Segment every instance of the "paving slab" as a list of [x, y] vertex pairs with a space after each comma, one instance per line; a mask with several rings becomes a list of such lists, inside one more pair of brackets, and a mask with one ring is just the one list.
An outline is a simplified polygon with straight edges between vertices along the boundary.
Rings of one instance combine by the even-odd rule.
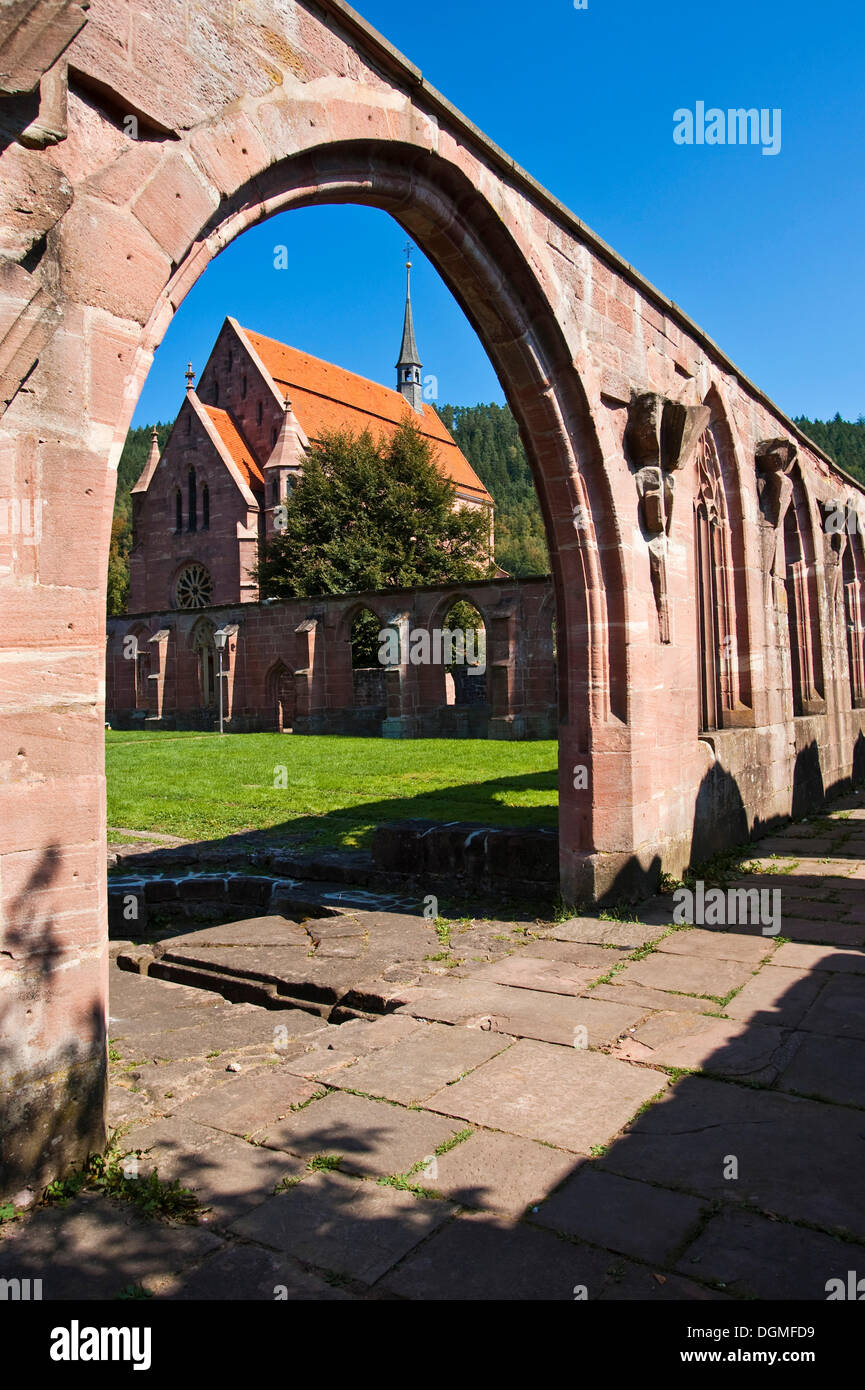
[[865, 973], [865, 951], [851, 950], [839, 950], [823, 945], [814, 945], [792, 942], [787, 942], [780, 947], [773, 958], [772, 965], [809, 971]]
[[778, 1089], [845, 1105], [855, 1105], [865, 1109], [865, 1042], [858, 1039], [833, 1037], [812, 1033], [796, 1035], [799, 1043], [797, 1051], [777, 1082]]
[[241, 1136], [252, 1133], [272, 1124], [291, 1112], [293, 1107], [304, 1104], [322, 1091], [321, 1086], [314, 1081], [299, 1077], [283, 1067], [274, 1067], [265, 1072], [241, 1073], [224, 1086], [206, 1092], [178, 1105], [172, 1113], [187, 1120], [192, 1120], [208, 1127]]
[[658, 943], [657, 951], [668, 954], [693, 956], [730, 961], [740, 961], [755, 968], [775, 950], [775, 943], [772, 938], [729, 931], [695, 928], [688, 930], [679, 930], [666, 937]]
[[[522, 952], [474, 969], [471, 973], [473, 980], [488, 981], [517, 988], [528, 989], [562, 995], [579, 995], [603, 971], [599, 969], [579, 968], [567, 962], [539, 958]], [[614, 961], [602, 969], [612, 970]]]
[[587, 1163], [530, 1216], [531, 1221], [569, 1236], [573, 1236], [646, 1261], [663, 1263], [669, 1260], [696, 1230], [705, 1205], [700, 1199], [601, 1171], [592, 1163]]
[[454, 1208], [446, 1201], [424, 1200], [402, 1190], [324, 1172], [315, 1174], [288, 1192], [275, 1197], [237, 1221], [232, 1228], [237, 1235], [287, 1253], [317, 1269], [349, 1276], [372, 1286], [405, 1255], [451, 1217]]
[[725, 1292], [699, 1284], [694, 1280], [624, 1259], [617, 1259], [600, 1297], [600, 1301], [611, 1302], [633, 1301], [648, 1302], [730, 1302], [730, 1297]]
[[439, 1092], [426, 1102], [427, 1107], [486, 1127], [549, 1143], [579, 1154], [588, 1154], [594, 1146], [605, 1144], [631, 1119], [638, 1107], [667, 1086], [667, 1079], [662, 1073], [635, 1067], [599, 1053], [524, 1040], [485, 1064], [463, 1080]]
[[340, 1155], [344, 1172], [376, 1177], [406, 1174], [417, 1164], [434, 1154], [435, 1149], [453, 1137], [463, 1126], [437, 1113], [411, 1109], [342, 1092], [332, 1092], [308, 1106], [253, 1133], [251, 1137], [255, 1142], [309, 1159], [319, 1154]]
[[[658, 1066], [706, 1071], [770, 1086], [791, 1059], [800, 1043], [796, 1036], [777, 1028], [700, 1015], [669, 1012], [655, 1014], [632, 1034], [634, 1043], [649, 1049], [648, 1055], [640, 1058]], [[614, 1048], [612, 1055], [624, 1055]]]
[[657, 925], [611, 921], [589, 918], [574, 918], [546, 929], [543, 935], [551, 939], [563, 942], [593, 943], [634, 949], [658, 938], [665, 929]]
[[356, 1296], [338, 1285], [317, 1277], [286, 1256], [252, 1245], [234, 1245], [214, 1254], [194, 1269], [174, 1278], [168, 1287], [160, 1287], [157, 1296], [178, 1301], [317, 1301], [354, 1301]]
[[455, 1028], [439, 1024], [425, 1024], [412, 1036], [386, 1049], [380, 1050], [333, 1075], [331, 1081], [333, 1085], [382, 1097], [408, 1105], [423, 1101], [435, 1092], [504, 1050], [513, 1041], [506, 1034]]
[[438, 988], [423, 988], [409, 992], [409, 1000], [397, 1011], [430, 1020], [502, 1032], [512, 1036], [535, 1039], [570, 1046], [583, 1029], [587, 1030], [588, 1046], [602, 1046], [612, 1041], [641, 1018], [644, 1011], [620, 1004], [589, 998], [576, 998], [470, 980], [464, 982], [450, 981]]
[[678, 1270], [685, 1274], [719, 1283], [736, 1296], [784, 1302], [797, 1301], [827, 1301], [827, 1281], [841, 1277], [846, 1285], [848, 1269], [865, 1270], [865, 1246], [852, 1244], [822, 1233], [755, 1214], [730, 1209], [714, 1217], [677, 1263]]
[[858, 925], [844, 921], [825, 921], [810, 917], [797, 918], [783, 914], [781, 925], [781, 934], [795, 942], [805, 942], [822, 943], [845, 949], [861, 947], [865, 942], [865, 925]]
[[462, 1216], [443, 1229], [385, 1279], [384, 1288], [405, 1298], [428, 1301], [573, 1301], [575, 1286], [586, 1287], [589, 1299], [599, 1296], [614, 1258], [608, 1253], [562, 1241], [550, 1232], [488, 1213]]
[[790, 968], [779, 968], [773, 962], [763, 968], [745, 984], [744, 988], [725, 1005], [724, 1012], [732, 1017], [756, 1024], [769, 1024], [787, 1027], [796, 1027], [816, 999], [826, 979], [816, 972]]
[[299, 1075], [315, 1079], [326, 1080], [345, 1067], [351, 1065], [360, 1058], [407, 1040], [424, 1028], [424, 1024], [410, 1017], [389, 1015], [370, 1021], [352, 1019], [341, 1025], [329, 1025], [311, 1037], [311, 1041], [301, 1054], [296, 1054], [287, 1061], [287, 1069]]
[[690, 1013], [701, 1008], [714, 1009], [718, 1006], [711, 1000], [701, 1001], [690, 995], [676, 994], [670, 991], [652, 989], [641, 985], [629, 983], [618, 983], [622, 977], [621, 971], [607, 984], [599, 984], [592, 987], [590, 997], [631, 1006], [643, 1017], [654, 1010], [680, 1011]]
[[852, 1037], [865, 1039], [865, 982], [858, 975], [851, 973], [838, 974], [828, 980], [815, 1002], [807, 1012], [801, 1022], [800, 1029], [827, 1034], [837, 1037]]
[[[599, 1163], [607, 1171], [708, 1197], [745, 1200], [781, 1216], [830, 1229], [844, 1228], [859, 1239], [865, 1238], [865, 1210], [861, 1195], [861, 1175], [865, 1146], [865, 1127], [860, 1111], [697, 1076], [688, 1076], [632, 1123], [626, 1133], [609, 1146]], [[739, 1178], [728, 1178], [731, 1156], [737, 1160]]]
[[557, 940], [533, 941], [523, 949], [522, 954], [527, 957], [539, 959], [550, 959], [592, 968], [597, 967], [596, 974], [606, 974], [617, 964], [625, 960], [632, 949], [627, 946], [606, 946], [589, 942], [566, 942]]
[[139, 1173], [144, 1177], [155, 1168], [163, 1181], [176, 1181], [194, 1190], [206, 1211], [199, 1219], [199, 1224], [219, 1227], [227, 1224], [272, 1196], [276, 1185], [285, 1179], [304, 1177], [306, 1169], [298, 1159], [253, 1145], [229, 1133], [212, 1129], [186, 1119], [163, 1119], [134, 1129], [123, 1141], [123, 1148], [144, 1151], [139, 1161]]
[[241, 946], [281, 948], [286, 947], [296, 947], [308, 951], [312, 949], [312, 941], [309, 933], [300, 922], [278, 915], [270, 915], [205, 928], [166, 939], [162, 944], [166, 946], [181, 945], [188, 949]]
[[742, 987], [751, 977], [751, 967], [740, 962], [656, 952], [641, 960], [626, 964], [615, 978], [623, 984], [633, 983], [703, 998], [724, 998], [733, 990]]
[[65, 1207], [42, 1208], [8, 1232], [0, 1227], [0, 1259], [5, 1277], [41, 1279], [43, 1300], [114, 1299], [131, 1285], [149, 1286], [197, 1262], [223, 1244], [214, 1232], [192, 1225], [180, 1225], [141, 1217], [132, 1205], [85, 1193]]
[[476, 1130], [465, 1140], [435, 1159], [422, 1173], [421, 1184], [435, 1189], [448, 1199], [463, 1206], [519, 1217], [546, 1197], [585, 1160], [538, 1143], [507, 1134]]

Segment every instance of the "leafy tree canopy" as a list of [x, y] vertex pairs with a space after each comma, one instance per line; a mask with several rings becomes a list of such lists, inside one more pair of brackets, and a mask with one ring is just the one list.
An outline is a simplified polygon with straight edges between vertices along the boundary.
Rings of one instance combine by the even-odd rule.
[[410, 420], [388, 440], [341, 432], [330, 433], [312, 445], [301, 479], [285, 506], [284, 531], [268, 540], [255, 574], [263, 597], [277, 598], [357, 592], [479, 579], [493, 572], [488, 553], [488, 517], [485, 511], [454, 507], [455, 487], [438, 469], [431, 446]]

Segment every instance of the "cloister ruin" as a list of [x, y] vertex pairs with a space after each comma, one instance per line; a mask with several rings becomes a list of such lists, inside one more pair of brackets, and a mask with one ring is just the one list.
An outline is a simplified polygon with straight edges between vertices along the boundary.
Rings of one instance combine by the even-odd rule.
[[40, 533], [9, 524], [0, 536], [3, 696], [0, 873], [0, 1079], [4, 1100], [0, 1186], [51, 1175], [103, 1141], [107, 978], [104, 749], [106, 568], [117, 462], [144, 378], [176, 308], [219, 251], [252, 224], [283, 210], [319, 203], [362, 203], [390, 212], [431, 260], [478, 332], [518, 421], [547, 525], [557, 626], [561, 884], [564, 900], [610, 898], [653, 886], [661, 870], [679, 872], [699, 848], [727, 846], [845, 786], [862, 767], [865, 732], [862, 533], [826, 529], [825, 514], [839, 503], [860, 513], [863, 495], [685, 315], [477, 130], [342, 0], [265, 0], [203, 12], [175, 3], [150, 14], [121, 0], [14, 0], [0, 19], [0, 495], [41, 519]]

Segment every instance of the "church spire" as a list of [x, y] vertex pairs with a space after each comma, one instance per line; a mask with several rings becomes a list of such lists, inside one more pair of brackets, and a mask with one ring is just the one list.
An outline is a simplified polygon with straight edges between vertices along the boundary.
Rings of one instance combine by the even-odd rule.
[[412, 246], [409, 242], [406, 247], [406, 266], [407, 276], [406, 301], [403, 334], [399, 360], [397, 364], [397, 388], [417, 413], [423, 414], [423, 400], [421, 380], [421, 364], [414, 331], [410, 281], [412, 265], [410, 257]]

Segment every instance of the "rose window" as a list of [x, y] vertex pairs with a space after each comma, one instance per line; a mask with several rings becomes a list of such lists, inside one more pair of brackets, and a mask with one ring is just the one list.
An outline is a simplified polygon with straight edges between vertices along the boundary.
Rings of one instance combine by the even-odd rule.
[[186, 566], [179, 576], [175, 588], [177, 607], [184, 609], [193, 609], [207, 607], [212, 601], [213, 583], [208, 571], [203, 565], [197, 563]]

